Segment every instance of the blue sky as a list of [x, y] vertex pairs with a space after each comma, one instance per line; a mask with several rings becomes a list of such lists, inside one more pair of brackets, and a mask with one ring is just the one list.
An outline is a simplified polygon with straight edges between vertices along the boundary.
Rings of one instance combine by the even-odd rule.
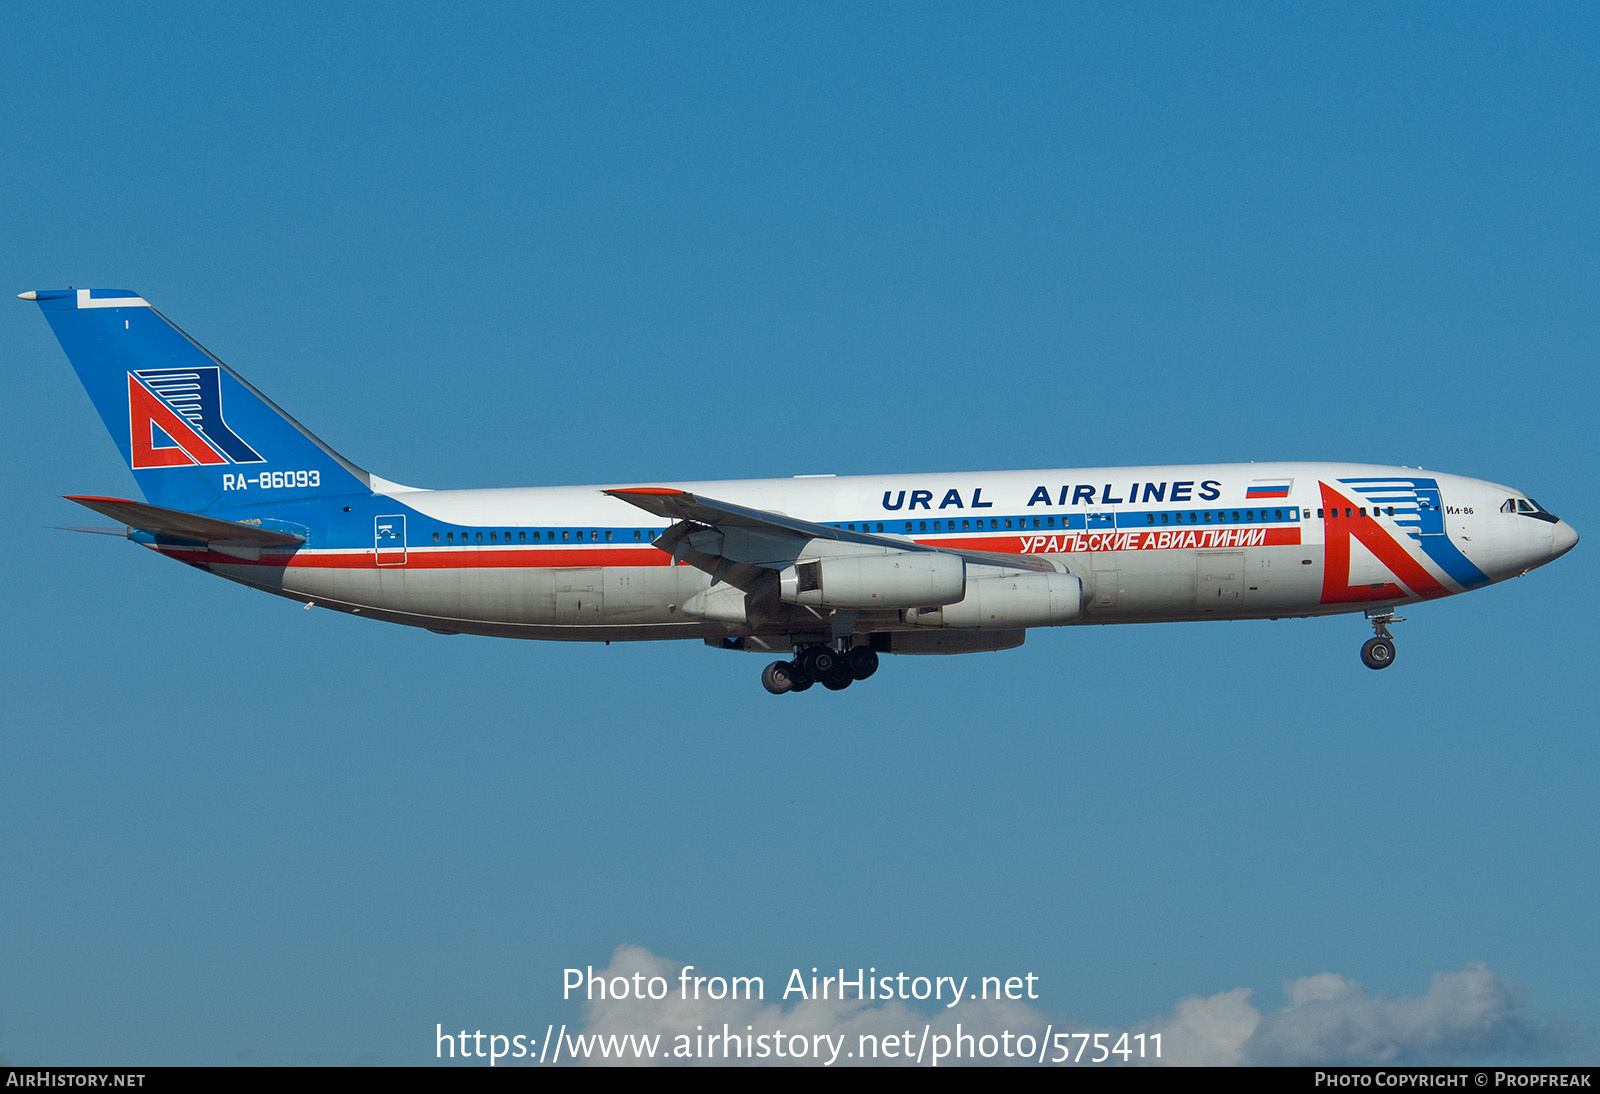
[[[1513, 484], [1593, 533], [1600, 22], [1588, 7], [1017, 6], [998, 15], [965, 6], [487, 6], [464, 13], [404, 5], [369, 10], [13, 9], [0, 51], [8, 291], [71, 285], [133, 288], [355, 462], [401, 483], [449, 487], [1307, 458], [1417, 465]], [[892, 658], [868, 687], [775, 700], [758, 687], [761, 659], [688, 645], [586, 647], [449, 638], [301, 609], [59, 525], [98, 523], [58, 495], [135, 490], [36, 308], [0, 307], [12, 422], [0, 440], [18, 534], [9, 541], [0, 865], [0, 1056], [22, 1064], [431, 1063], [435, 1029], [682, 1028], [683, 1012], [585, 1010], [561, 997], [562, 969], [634, 961], [783, 981], [793, 967], [1040, 976], [1040, 999], [1000, 1020], [1165, 1031], [1198, 1060], [1595, 1061], [1600, 1027], [1593, 544], [1526, 578], [1411, 612], [1391, 671], [1362, 669], [1360, 618], [1036, 631], [1021, 650], [955, 659]], [[833, 1029], [898, 1016], [779, 1015]]]

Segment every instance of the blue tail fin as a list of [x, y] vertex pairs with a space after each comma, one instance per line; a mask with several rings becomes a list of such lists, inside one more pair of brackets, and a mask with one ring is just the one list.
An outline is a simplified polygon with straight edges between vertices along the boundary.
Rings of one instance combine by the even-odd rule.
[[167, 508], [198, 512], [215, 504], [232, 505], [371, 491], [372, 477], [327, 446], [143, 300], [128, 290], [66, 290], [25, 292], [20, 298], [37, 302], [149, 502]]

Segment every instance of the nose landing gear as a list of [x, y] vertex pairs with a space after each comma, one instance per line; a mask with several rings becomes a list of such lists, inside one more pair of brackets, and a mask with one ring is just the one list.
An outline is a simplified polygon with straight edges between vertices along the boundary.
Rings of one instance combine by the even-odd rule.
[[838, 650], [826, 645], [816, 644], [798, 648], [794, 661], [779, 661], [769, 664], [762, 672], [762, 685], [772, 694], [803, 691], [818, 682], [830, 690], [843, 690], [856, 680], [864, 680], [877, 671], [879, 661], [877, 653], [867, 645]]
[[1367, 612], [1366, 614], [1373, 627], [1375, 637], [1366, 641], [1361, 648], [1361, 659], [1368, 668], [1377, 670], [1389, 667], [1396, 657], [1396, 645], [1388, 630], [1388, 624], [1404, 622], [1403, 618], [1398, 616], [1391, 610], [1380, 612]]

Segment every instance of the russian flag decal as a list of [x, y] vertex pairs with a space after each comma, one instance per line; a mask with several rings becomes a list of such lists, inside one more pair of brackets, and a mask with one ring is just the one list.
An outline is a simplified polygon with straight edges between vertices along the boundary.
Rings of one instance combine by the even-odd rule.
[[1276, 499], [1284, 499], [1288, 497], [1293, 483], [1293, 478], [1253, 480], [1246, 492], [1245, 501]]

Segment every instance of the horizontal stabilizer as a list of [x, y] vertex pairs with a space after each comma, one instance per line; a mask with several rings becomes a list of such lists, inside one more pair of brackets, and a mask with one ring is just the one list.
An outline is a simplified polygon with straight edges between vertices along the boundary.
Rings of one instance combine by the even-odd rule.
[[67, 496], [66, 498], [164, 542], [196, 545], [241, 558], [258, 558], [262, 549], [297, 547], [305, 543], [305, 536], [161, 507], [125, 499], [84, 496]]
[[88, 526], [55, 526], [56, 530], [68, 531], [81, 533], [109, 535], [121, 538], [126, 538], [127, 530], [125, 526], [114, 527]]

